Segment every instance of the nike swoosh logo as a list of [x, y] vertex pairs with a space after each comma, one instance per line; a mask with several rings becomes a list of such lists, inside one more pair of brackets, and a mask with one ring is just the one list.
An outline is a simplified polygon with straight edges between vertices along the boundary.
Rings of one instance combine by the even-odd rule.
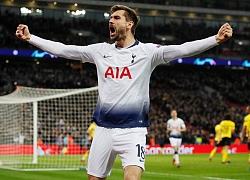
[[103, 55], [103, 58], [108, 58], [113, 56], [106, 55]]

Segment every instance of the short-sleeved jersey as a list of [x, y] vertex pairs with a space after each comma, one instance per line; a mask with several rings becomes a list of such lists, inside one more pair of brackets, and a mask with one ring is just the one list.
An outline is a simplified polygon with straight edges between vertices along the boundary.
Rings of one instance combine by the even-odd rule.
[[215, 127], [215, 136], [214, 140], [217, 141], [219, 140], [219, 135], [221, 131], [221, 127], [220, 124], [217, 124]]
[[92, 139], [93, 139], [95, 131], [96, 125], [96, 123], [91, 123], [88, 129], [89, 135], [91, 138]]
[[226, 137], [230, 138], [232, 137], [232, 133], [235, 129], [235, 123], [233, 121], [229, 120], [223, 120], [223, 122], [222, 120], [220, 124], [221, 128], [221, 136], [222, 138]]
[[181, 132], [178, 130], [185, 128], [186, 128], [184, 121], [180, 118], [175, 119], [175, 120], [171, 118], [171, 120], [170, 118], [167, 122], [167, 127], [172, 129], [172, 131], [170, 133], [170, 137], [179, 138], [181, 138]]
[[246, 117], [245, 115], [243, 126], [247, 127], [246, 128], [246, 135], [244, 136], [249, 137], [250, 135], [250, 115], [249, 113]]
[[115, 43], [111, 44], [107, 43], [99, 43], [86, 46], [65, 45], [61, 43], [43, 39], [36, 36], [32, 35], [29, 42], [34, 45], [45, 51], [55, 55], [69, 59], [80, 60], [83, 62], [88, 62], [96, 65], [98, 80], [98, 90], [99, 94], [97, 104], [93, 116], [93, 120], [99, 126], [113, 128], [115, 128], [149, 127], [150, 123], [148, 115], [149, 111], [149, 85], [151, 73], [157, 65], [187, 56], [193, 56], [217, 45], [218, 45], [214, 35], [205, 39], [185, 43], [181, 45], [162, 46], [157, 44], [149, 43], [142, 43], [137, 40], [132, 46], [124, 48], [117, 47]]

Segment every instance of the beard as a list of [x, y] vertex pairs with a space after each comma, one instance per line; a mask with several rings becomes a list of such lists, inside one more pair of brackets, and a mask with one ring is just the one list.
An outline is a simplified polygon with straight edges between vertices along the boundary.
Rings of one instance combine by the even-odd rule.
[[110, 36], [110, 39], [114, 41], [119, 41], [123, 39], [125, 39], [126, 35], [126, 29], [124, 28], [119, 28], [118, 30], [117, 28], [115, 35], [114, 36]]

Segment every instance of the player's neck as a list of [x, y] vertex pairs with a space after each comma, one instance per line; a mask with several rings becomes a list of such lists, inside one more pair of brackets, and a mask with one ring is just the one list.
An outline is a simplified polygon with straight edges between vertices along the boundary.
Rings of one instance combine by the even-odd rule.
[[123, 48], [128, 47], [134, 44], [135, 43], [135, 39], [134, 36], [130, 35], [131, 36], [128, 36], [124, 39], [122, 39], [118, 41], [116, 41], [116, 47]]

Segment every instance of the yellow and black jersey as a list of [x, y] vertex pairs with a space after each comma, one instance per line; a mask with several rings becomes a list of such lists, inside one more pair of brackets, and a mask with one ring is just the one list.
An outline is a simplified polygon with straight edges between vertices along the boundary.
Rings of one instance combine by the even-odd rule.
[[220, 124], [221, 128], [221, 138], [226, 138], [224, 137], [230, 138], [232, 137], [232, 133], [235, 129], [235, 123], [233, 121], [229, 120], [223, 120], [223, 122], [222, 120]]

